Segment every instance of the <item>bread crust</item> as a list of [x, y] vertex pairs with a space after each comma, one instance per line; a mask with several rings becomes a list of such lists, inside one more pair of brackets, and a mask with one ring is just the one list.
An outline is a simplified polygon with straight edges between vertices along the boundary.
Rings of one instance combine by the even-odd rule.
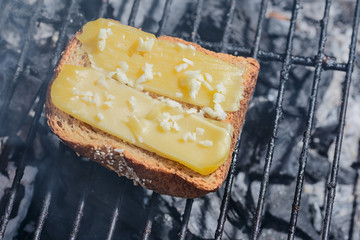
[[[234, 130], [232, 138], [230, 154], [224, 164], [211, 174], [204, 176], [174, 161], [167, 159], [128, 143], [78, 120], [57, 108], [52, 102], [50, 93], [52, 84], [58, 75], [61, 69], [64, 64], [70, 64], [80, 66], [89, 66], [91, 65], [86, 54], [81, 49], [81, 42], [75, 37], [81, 33], [81, 29], [71, 40], [67, 46], [49, 84], [47, 92], [46, 109], [46, 115], [48, 124], [53, 132], [68, 146], [81, 155], [85, 156], [109, 169], [114, 171], [120, 176], [124, 176], [130, 179], [146, 188], [153, 190], [157, 193], [186, 198], [191, 198], [200, 197], [210, 192], [215, 191], [220, 187], [226, 178], [230, 165], [237, 138], [240, 132], [245, 116], [248, 104], [254, 90], [260, 66], [256, 60], [251, 58], [236, 57], [228, 54], [220, 53], [216, 53], [205, 49], [196, 44], [177, 38], [166, 36], [158, 37], [161, 39], [193, 45], [197, 50], [209, 55], [211, 55], [236, 65], [241, 65], [246, 69], [243, 76], [244, 80], [244, 96], [240, 103], [240, 109], [236, 112], [228, 112], [225, 121], [232, 124]], [[186, 107], [194, 107], [193, 105], [187, 104], [182, 104]], [[115, 149], [125, 149], [122, 153]]]

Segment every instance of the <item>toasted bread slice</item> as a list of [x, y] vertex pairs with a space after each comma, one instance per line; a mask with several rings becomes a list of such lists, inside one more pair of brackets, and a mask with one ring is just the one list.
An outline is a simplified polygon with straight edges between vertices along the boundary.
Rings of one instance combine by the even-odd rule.
[[[114, 171], [120, 176], [124, 176], [130, 179], [144, 187], [159, 193], [174, 196], [186, 198], [191, 198], [200, 197], [210, 192], [215, 191], [221, 186], [227, 175], [230, 165], [237, 138], [244, 120], [247, 107], [255, 86], [259, 69], [259, 65], [257, 61], [251, 58], [236, 57], [231, 55], [220, 53], [216, 53], [202, 48], [196, 44], [187, 42], [181, 39], [165, 36], [158, 38], [170, 41], [193, 45], [197, 50], [216, 57], [235, 65], [240, 65], [244, 67], [245, 71], [243, 76], [244, 80], [244, 96], [240, 103], [240, 109], [236, 112], [227, 112], [226, 122], [231, 123], [234, 129], [231, 146], [231, 150], [226, 162], [215, 171], [208, 175], [202, 175], [174, 161], [165, 158], [117, 138], [78, 120], [57, 108], [52, 102], [50, 91], [53, 82], [61, 70], [64, 64], [69, 64], [79, 66], [92, 66], [86, 53], [81, 48], [81, 42], [75, 37], [82, 32], [80, 30], [72, 39], [67, 46], [56, 69], [47, 91], [46, 112], [48, 123], [53, 132], [67, 145], [79, 154], [87, 157]], [[182, 103], [184, 108], [197, 107], [193, 105]], [[125, 149], [121, 152], [117, 149]]]

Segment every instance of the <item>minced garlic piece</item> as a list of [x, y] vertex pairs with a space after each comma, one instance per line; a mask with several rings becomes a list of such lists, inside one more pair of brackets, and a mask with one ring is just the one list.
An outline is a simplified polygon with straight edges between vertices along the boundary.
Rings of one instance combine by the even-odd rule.
[[192, 66], [194, 65], [194, 62], [186, 58], [181, 59], [186, 63]]
[[219, 103], [219, 104], [225, 101], [225, 96], [223, 94], [219, 93], [215, 93], [213, 96], [213, 102], [215, 103]]
[[186, 142], [192, 142], [196, 141], [196, 133], [192, 132], [186, 132], [183, 136], [183, 140]]
[[216, 88], [217, 92], [224, 94], [226, 94], [226, 89], [223, 83], [222, 82], [218, 84], [217, 84], [215, 88]]
[[202, 109], [205, 113], [207, 113], [210, 117], [219, 119], [220, 120], [225, 120], [227, 115], [223, 109], [222, 108], [220, 104], [216, 103], [215, 102], [214, 109], [209, 108], [211, 107], [206, 107]]
[[105, 49], [107, 36], [107, 29], [103, 28], [100, 28], [98, 36], [98, 47], [100, 51], [103, 51]]
[[106, 78], [105, 77], [101, 77], [96, 83], [96, 84], [105, 88], [108, 89], [108, 86], [109, 88], [107, 81], [106, 83]]
[[213, 141], [209, 140], [205, 140], [203, 141], [199, 141], [199, 144], [205, 147], [209, 147], [213, 146]]
[[98, 93], [95, 93], [93, 99], [93, 101], [92, 101], [97, 107], [101, 105], [101, 101], [100, 96]]
[[149, 52], [151, 51], [154, 44], [155, 43], [155, 39], [154, 38], [146, 39], [144, 42], [144, 40], [141, 36], [139, 39], [139, 44], [137, 48], [137, 51], [145, 52]]
[[177, 65], [174, 67], [177, 72], [180, 72], [188, 68], [190, 66], [186, 63], [182, 63], [182, 64]]
[[204, 135], [205, 131], [203, 128], [201, 128], [197, 127], [196, 130], [196, 134], [199, 135]]
[[203, 74], [205, 75], [205, 80], [210, 83], [212, 82], [212, 75], [208, 73]]
[[104, 115], [102, 113], [98, 113], [95, 118], [96, 118], [97, 121], [102, 121], [104, 119]]
[[143, 83], [149, 80], [152, 80], [153, 78], [153, 69], [152, 71], [153, 65], [151, 64], [145, 63], [145, 66], [141, 69], [144, 71], [144, 75], [143, 73], [137, 80], [136, 83], [139, 84]]
[[133, 96], [132, 95], [128, 101], [130, 106], [130, 110], [133, 111], [135, 111], [136, 107], [136, 98]]
[[120, 61], [119, 64], [120, 69], [124, 71], [125, 72], [128, 70], [129, 66], [125, 61]]
[[190, 50], [195, 51], [195, 47], [191, 45], [186, 45], [181, 43], [177, 43], [179, 47], [185, 50], [189, 49]]
[[179, 131], [180, 129], [176, 121], [177, 121], [184, 117], [184, 116], [180, 114], [181, 115], [175, 115], [171, 116], [168, 112], [164, 112], [161, 116], [160, 122], [160, 126], [163, 130], [168, 131], [169, 131], [172, 129], [176, 130], [174, 131]]

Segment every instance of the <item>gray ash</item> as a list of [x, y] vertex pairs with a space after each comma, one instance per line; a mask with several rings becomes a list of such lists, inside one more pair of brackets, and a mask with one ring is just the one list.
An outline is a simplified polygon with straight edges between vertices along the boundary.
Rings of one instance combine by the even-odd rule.
[[[136, 186], [132, 186], [132, 182], [116, 176], [116, 174], [96, 165], [94, 173], [88, 182], [89, 170], [94, 164], [68, 150], [60, 154], [58, 139], [49, 131], [44, 116], [41, 116], [35, 139], [26, 158], [28, 168], [22, 184], [23, 194], [18, 196], [17, 205], [24, 204], [11, 219], [14, 223], [14, 231], [7, 231], [18, 239], [32, 239], [45, 194], [51, 189], [52, 199], [47, 219], [42, 232], [42, 239], [65, 239], [69, 236], [81, 196], [85, 188], [90, 186], [78, 239], [104, 239], [109, 229], [112, 216], [119, 194], [123, 192], [115, 234], [123, 239], [140, 239], [146, 220], [146, 208], [151, 192]], [[251, 233], [267, 147], [270, 138], [282, 62], [260, 61], [261, 69], [256, 89], [248, 110], [242, 138], [239, 158], [224, 232], [223, 239], [248, 239]], [[13, 177], [13, 170], [18, 164], [26, 145], [26, 139], [38, 100], [36, 96], [47, 75], [62, 23], [68, 7], [69, 1], [44, 1], [43, 16], [31, 36], [23, 68], [1, 128], [0, 149], [1, 158], [0, 195], [5, 195], [0, 202], [0, 208], [6, 199], [6, 189]], [[283, 116], [278, 133], [260, 239], [287, 239], [287, 235], [300, 153], [314, 71], [313, 67], [293, 65], [287, 82], [283, 107]], [[327, 180], [333, 156], [342, 83], [346, 74], [336, 71], [322, 71], [315, 123], [312, 133], [300, 212], [296, 232], [296, 239], [318, 239], [321, 231]], [[355, 79], [359, 74], [359, 61], [353, 73], [354, 80], [351, 88], [338, 185], [332, 220], [331, 239], [360, 239], [359, 169], [360, 111], [360, 83]], [[34, 0], [2, 1], [9, 11], [0, 18], [3, 24], [0, 31], [0, 88], [0, 107], [2, 107], [8, 91], [13, 85], [13, 77], [20, 54], [26, 41], [25, 37], [32, 14], [37, 6]], [[327, 42], [325, 51], [330, 61], [347, 62], [354, 6], [354, 1], [341, 1], [332, 3]], [[302, 1], [297, 23], [293, 55], [316, 56], [324, 3], [320, 1]], [[284, 53], [293, 2], [272, 0], [269, 4], [260, 46], [260, 50]], [[187, 239], [213, 239], [224, 189], [215, 192], [194, 201], [188, 229]], [[180, 230], [186, 200], [162, 195], [157, 205], [151, 239], [176, 239]], [[237, 1], [230, 37], [229, 44], [251, 48], [255, 34], [260, 1], [242, 1]], [[213, 42], [221, 42], [229, 4], [227, 0], [217, 1], [204, 1], [198, 40]], [[190, 40], [197, 2], [174, 0], [164, 33]], [[153, 33], [157, 31], [165, 0], [141, 1], [135, 25]], [[67, 35], [68, 39], [86, 22], [97, 18], [101, 0], [87, 1], [83, 0], [76, 6]], [[126, 24], [134, 1], [110, 1], [106, 17], [114, 18]]]

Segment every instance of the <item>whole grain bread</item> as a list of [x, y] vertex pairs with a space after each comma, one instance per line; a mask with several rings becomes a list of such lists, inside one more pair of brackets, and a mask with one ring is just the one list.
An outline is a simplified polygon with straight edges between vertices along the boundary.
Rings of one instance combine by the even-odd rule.
[[[225, 121], [231, 123], [234, 128], [230, 153], [225, 163], [214, 172], [205, 176], [198, 173], [176, 162], [157, 155], [154, 153], [147, 151], [104, 132], [78, 120], [57, 108], [52, 102], [50, 91], [53, 82], [61, 70], [64, 64], [68, 64], [80, 66], [92, 66], [86, 53], [81, 48], [81, 42], [75, 37], [82, 32], [80, 30], [71, 40], [67, 46], [48, 86], [46, 105], [46, 114], [48, 124], [54, 133], [68, 146], [79, 154], [89, 158], [114, 171], [120, 176], [124, 176], [130, 179], [144, 187], [159, 193], [174, 196], [186, 198], [191, 198], [200, 197], [210, 192], [215, 191], [220, 187], [226, 178], [231, 163], [232, 153], [235, 147], [236, 141], [243, 123], [248, 104], [255, 86], [259, 69], [259, 64], [255, 59], [249, 58], [237, 57], [227, 54], [217, 53], [204, 49], [196, 44], [188, 42], [178, 38], [163, 36], [158, 38], [170, 41], [193, 45], [198, 51], [214, 56], [232, 64], [243, 66], [245, 70], [244, 75], [244, 96], [240, 103], [240, 109], [236, 112], [228, 112]], [[182, 103], [184, 108], [196, 107], [193, 105]], [[117, 149], [124, 149], [122, 152]]]

